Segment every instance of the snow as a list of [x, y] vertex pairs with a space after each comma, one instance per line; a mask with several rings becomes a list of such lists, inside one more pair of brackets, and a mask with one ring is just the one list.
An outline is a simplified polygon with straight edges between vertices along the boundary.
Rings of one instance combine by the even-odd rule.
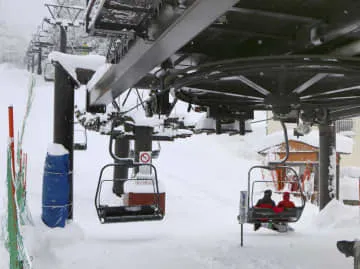
[[[232, 268], [255, 269], [287, 269], [291, 268], [304, 269], [316, 268], [325, 269], [353, 268], [352, 259], [346, 259], [336, 248], [336, 240], [352, 240], [360, 237], [358, 207], [345, 206], [335, 201], [331, 202], [319, 215], [318, 208], [311, 204], [307, 204], [300, 221], [294, 224], [295, 232], [281, 234], [265, 229], [254, 232], [252, 225], [244, 224], [244, 247], [240, 248], [240, 228], [236, 218], [238, 211], [240, 190], [246, 189], [248, 168], [261, 162], [255, 149], [265, 138], [265, 130], [262, 124], [253, 125], [253, 132], [247, 134], [243, 137], [223, 135], [194, 135], [190, 138], [161, 143], [161, 154], [153, 163], [157, 168], [159, 180], [166, 185], [166, 215], [164, 221], [100, 225], [93, 203], [101, 166], [113, 162], [108, 153], [108, 137], [92, 132], [88, 133], [88, 150], [74, 153], [74, 220], [64, 228], [49, 229], [41, 221], [42, 180], [44, 157], [52, 140], [53, 116], [53, 85], [42, 81], [38, 76], [33, 109], [30, 114], [24, 140], [24, 150], [29, 155], [28, 180], [28, 205], [31, 209], [35, 226], [27, 226], [25, 230], [26, 245], [33, 260], [33, 267], [37, 269], [102, 268], [112, 268], [120, 264], [126, 269], [139, 268], [182, 268], [208, 268], [219, 269]], [[0, 64], [0, 78], [3, 88], [7, 90], [0, 101], [2, 108], [13, 103], [15, 114], [15, 129], [19, 129], [26, 103], [26, 90], [29, 73]], [[6, 171], [6, 153], [7, 129], [3, 128], [0, 134], [3, 145], [0, 149], [0, 163], [2, 171]], [[5, 214], [6, 210], [4, 181], [5, 173], [1, 177], [0, 198], [0, 215]], [[8, 268], [7, 256], [0, 236], [0, 268]], [[7, 123], [7, 116], [5, 112], [0, 114], [0, 122]], [[103, 195], [111, 195], [111, 190]], [[348, 180], [342, 178], [341, 184]], [[114, 195], [107, 198], [115, 200]]]
[[[208, 118], [206, 117], [206, 113], [204, 113], [202, 119], [198, 120], [195, 126], [195, 130], [215, 130], [216, 126], [216, 120], [212, 118]], [[233, 131], [238, 132], [240, 131], [239, 122], [238, 120], [235, 120], [234, 123], [224, 124], [221, 125], [222, 129], [225, 130], [229, 130]], [[251, 131], [251, 126], [248, 121], [245, 122], [245, 127], [246, 131]]]
[[96, 71], [100, 67], [105, 64], [105, 57], [98, 55], [74, 55], [62, 53], [57, 51], [54, 51], [49, 54], [48, 58], [50, 61], [59, 62], [62, 66], [79, 86], [81, 83], [77, 80], [76, 69], [78, 68], [91, 70]]
[[[259, 141], [258, 145], [256, 149], [257, 151], [261, 151], [269, 148], [274, 146], [282, 144], [284, 141], [284, 136], [283, 131], [279, 131], [266, 136], [264, 140]], [[293, 135], [293, 129], [288, 128], [288, 139], [295, 141], [302, 142], [315, 147], [319, 147], [319, 140], [318, 129], [314, 130], [308, 134], [303, 136], [297, 137]], [[353, 140], [350, 138], [342, 135], [336, 134], [336, 148], [337, 152], [351, 154], [353, 146]]]
[[340, 175], [343, 176], [345, 176], [353, 178], [360, 178], [360, 167], [353, 167], [350, 166], [346, 167], [342, 167], [340, 171]]
[[340, 170], [340, 177], [342, 181], [340, 188], [340, 199], [351, 200], [355, 200], [360, 201], [360, 167], [342, 167]]
[[326, 207], [313, 219], [314, 226], [319, 229], [323, 230], [327, 229], [340, 228], [345, 228], [349, 227], [350, 228], [354, 226], [354, 223], [358, 223], [359, 218], [358, 214], [360, 210], [356, 207], [346, 206], [338, 201], [337, 200], [333, 200], [328, 203]]
[[90, 80], [87, 84], [87, 89], [92, 89], [96, 84], [104, 75], [112, 65], [113, 64], [105, 63], [98, 67], [98, 68]]
[[56, 156], [62, 156], [68, 154], [69, 154], [69, 152], [64, 146], [60, 144], [57, 144], [53, 143], [55, 144], [50, 144], [47, 151], [49, 155]]

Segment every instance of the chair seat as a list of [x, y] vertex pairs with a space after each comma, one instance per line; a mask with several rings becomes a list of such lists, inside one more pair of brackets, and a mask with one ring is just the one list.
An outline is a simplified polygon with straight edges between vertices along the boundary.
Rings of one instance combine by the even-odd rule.
[[99, 216], [102, 223], [128, 222], [138, 221], [155, 220], [162, 220], [164, 216], [161, 211], [159, 211], [157, 207], [152, 205], [130, 206], [119, 206], [115, 207], [105, 206], [101, 205], [98, 209]]
[[289, 208], [285, 208], [283, 212], [277, 213], [272, 210], [273, 209], [267, 208], [254, 208], [254, 207], [249, 209], [248, 214], [248, 223], [261, 222], [277, 221], [282, 222], [293, 222], [297, 221], [300, 217], [302, 213], [303, 209], [302, 207]]

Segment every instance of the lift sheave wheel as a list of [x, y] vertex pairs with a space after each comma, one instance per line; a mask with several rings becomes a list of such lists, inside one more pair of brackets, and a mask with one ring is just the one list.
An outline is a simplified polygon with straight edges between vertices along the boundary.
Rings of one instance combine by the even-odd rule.
[[[106, 164], [101, 170], [98, 183], [95, 199], [95, 205], [99, 219], [101, 223], [116, 223], [125, 222], [148, 221], [162, 220], [165, 217], [160, 206], [160, 196], [157, 175], [156, 168], [151, 164], [134, 163], [132, 159], [126, 159], [128, 160], [121, 163]], [[104, 171], [106, 168], [120, 166], [124, 168], [136, 168], [147, 167], [151, 169], [151, 176], [145, 179], [137, 178], [136, 177], [124, 179], [124, 181], [131, 181], [140, 184], [145, 181], [148, 183], [150, 179], [152, 184], [153, 194], [153, 201], [151, 204], [125, 205], [115, 205], [110, 206], [102, 202], [101, 195], [103, 184], [107, 181], [113, 183], [115, 179], [109, 180], [104, 180]]]

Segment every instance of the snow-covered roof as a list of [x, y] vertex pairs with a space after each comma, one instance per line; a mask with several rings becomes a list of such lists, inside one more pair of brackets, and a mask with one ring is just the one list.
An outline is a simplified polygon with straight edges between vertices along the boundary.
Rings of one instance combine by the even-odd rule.
[[54, 51], [50, 53], [48, 57], [50, 61], [54, 61], [60, 63], [61, 65], [68, 73], [79, 86], [80, 83], [77, 78], [76, 69], [87, 69], [95, 71], [105, 64], [106, 57], [98, 55], [75, 55], [62, 53], [57, 51]]
[[[284, 143], [284, 136], [283, 131], [279, 131], [266, 136], [265, 136], [263, 140], [258, 142], [255, 148], [257, 152], [259, 152], [278, 145]], [[288, 129], [288, 139], [294, 141], [300, 142], [319, 148], [319, 137], [318, 130], [314, 130], [308, 134], [303, 136], [297, 137], [293, 135], [293, 129]], [[339, 134], [336, 134], [336, 152], [351, 154], [353, 146], [353, 139]]]

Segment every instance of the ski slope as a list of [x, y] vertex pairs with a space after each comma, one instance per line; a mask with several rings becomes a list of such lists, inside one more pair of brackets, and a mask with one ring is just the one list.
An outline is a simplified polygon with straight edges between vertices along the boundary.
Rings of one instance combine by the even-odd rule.
[[[28, 180], [28, 201], [35, 223], [35, 227], [26, 227], [25, 236], [29, 252], [33, 259], [33, 267], [37, 269], [59, 269], [82, 268], [86, 269], [115, 268], [133, 269], [137, 268], [160, 269], [205, 268], [280, 269], [284, 268], [313, 269], [352, 268], [352, 259], [347, 259], [336, 250], [336, 240], [360, 238], [359, 208], [345, 206], [336, 201], [331, 202], [326, 209], [319, 214], [315, 206], [308, 204], [300, 221], [293, 225], [295, 232], [280, 234], [273, 231], [261, 229], [254, 233], [252, 225], [245, 225], [244, 247], [240, 248], [240, 227], [236, 219], [238, 208], [240, 190], [245, 189], [248, 169], [261, 161], [253, 149], [264, 136], [264, 126], [253, 126], [254, 132], [243, 137], [222, 135], [218, 136], [197, 135], [187, 139], [161, 143], [161, 155], [154, 163], [158, 170], [159, 178], [166, 188], [167, 202], [165, 219], [160, 222], [152, 222], [113, 224], [103, 225], [99, 223], [93, 203], [98, 178], [101, 167], [111, 161], [108, 151], [108, 138], [92, 132], [88, 132], [88, 151], [74, 153], [74, 221], [63, 229], [50, 229], [41, 222], [42, 174], [48, 143], [52, 143], [53, 91], [53, 84], [45, 82], [38, 76], [35, 97], [24, 140], [24, 149], [29, 155]], [[25, 106], [29, 73], [23, 70], [14, 69], [6, 65], [0, 65], [0, 80], [4, 98], [0, 99], [2, 111], [0, 115], [4, 128], [0, 130], [1, 142], [0, 163], [1, 167], [0, 214], [4, 215], [6, 207], [4, 190], [6, 175], [7, 105], [14, 104], [16, 129], [19, 129]], [[8, 268], [8, 256], [0, 239], [0, 268]]]

